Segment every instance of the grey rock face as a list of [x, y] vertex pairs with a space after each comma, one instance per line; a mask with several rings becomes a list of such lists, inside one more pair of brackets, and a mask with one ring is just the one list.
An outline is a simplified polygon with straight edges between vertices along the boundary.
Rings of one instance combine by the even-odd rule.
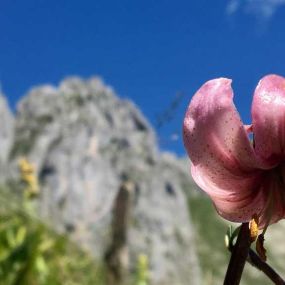
[[7, 104], [7, 102], [3, 95], [0, 94], [0, 121], [1, 123], [0, 130], [0, 182], [2, 183], [8, 175], [9, 171], [9, 169], [7, 168], [9, 156], [10, 151], [13, 144], [14, 136], [14, 118]]
[[16, 123], [16, 138], [11, 154], [14, 160], [23, 154], [36, 164], [42, 187], [40, 214], [59, 230], [69, 232], [75, 240], [98, 257], [102, 257], [109, 243], [111, 218], [113, 203], [120, 185], [122, 175], [126, 174], [136, 185], [136, 189], [132, 220], [129, 233], [130, 270], [134, 270], [138, 255], [143, 253], [149, 256], [152, 283], [159, 285], [199, 284], [200, 276], [193, 238], [193, 231], [188, 211], [187, 201], [183, 188], [183, 183], [192, 183], [185, 175], [186, 169], [181, 168], [175, 157], [168, 154], [161, 154], [157, 149], [155, 133], [145, 118], [133, 103], [118, 98], [110, 87], [106, 86], [98, 77], [85, 81], [75, 77], [62, 81], [58, 88], [47, 86], [35, 88], [19, 103]]

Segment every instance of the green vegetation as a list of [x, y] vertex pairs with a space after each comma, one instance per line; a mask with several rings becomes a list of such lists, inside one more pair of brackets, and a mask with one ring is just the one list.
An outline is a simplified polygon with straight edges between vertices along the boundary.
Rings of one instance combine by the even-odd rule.
[[149, 283], [149, 261], [147, 255], [143, 254], [139, 254], [138, 258], [137, 259], [136, 278], [135, 285], [148, 285]]
[[196, 241], [199, 258], [202, 271], [203, 279], [205, 285], [222, 284], [221, 280], [223, 279], [225, 273], [227, 261], [229, 256], [224, 244], [224, 236], [228, 227], [219, 217], [215, 211], [211, 201], [206, 196], [198, 195], [190, 198], [190, 206], [192, 221], [193, 219], [196, 235]]
[[85, 252], [81, 250], [69, 240], [66, 236], [57, 234], [39, 221], [32, 212], [32, 201], [28, 201], [11, 193], [11, 189], [3, 188], [0, 191], [1, 202], [0, 211], [0, 285], [55, 285], [66, 284], [64, 285], [86, 284], [99, 285], [104, 284], [104, 272], [101, 266], [96, 265], [93, 259]]

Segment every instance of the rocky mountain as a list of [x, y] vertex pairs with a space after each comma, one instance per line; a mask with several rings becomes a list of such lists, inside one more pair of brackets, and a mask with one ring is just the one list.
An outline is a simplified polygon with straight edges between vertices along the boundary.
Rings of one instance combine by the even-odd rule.
[[131, 220], [128, 233], [128, 246], [130, 259], [129, 266], [130, 272], [134, 271], [138, 256], [143, 253], [149, 257], [152, 284], [159, 285], [200, 284], [200, 271], [194, 243], [194, 231], [189, 214], [187, 199], [184, 189], [193, 185], [186, 166], [172, 154], [160, 152], [157, 146], [155, 133], [147, 120], [132, 102], [118, 97], [113, 90], [97, 77], [86, 80], [75, 77], [62, 81], [58, 87], [49, 85], [33, 88], [20, 102], [14, 119], [7, 107], [3, 96], [0, 101], [1, 116], [0, 137], [1, 151], [0, 164], [1, 170], [9, 159], [12, 171], [11, 177], [15, 177], [17, 172], [15, 165], [18, 159], [23, 156], [36, 165], [41, 186], [40, 202], [38, 207], [40, 216], [60, 232], [68, 232], [75, 241], [98, 258], [102, 259], [111, 241], [110, 235], [114, 202], [121, 184], [126, 177], [135, 184]]
[[6, 179], [9, 174], [9, 172], [7, 168], [7, 166], [9, 159], [9, 154], [14, 141], [14, 118], [8, 106], [7, 102], [5, 98], [1, 93], [0, 95], [0, 120], [1, 124], [0, 131], [0, 150], [1, 148], [0, 157], [0, 182], [2, 182]]

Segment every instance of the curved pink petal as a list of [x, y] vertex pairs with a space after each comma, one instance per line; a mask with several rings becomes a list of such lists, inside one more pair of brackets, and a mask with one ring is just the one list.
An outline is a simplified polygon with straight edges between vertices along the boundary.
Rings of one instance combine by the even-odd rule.
[[[230, 221], [235, 222], [243, 222], [251, 220], [254, 214], [258, 214], [262, 213], [267, 200], [267, 198], [262, 191], [260, 180], [260, 176], [252, 177], [252, 181], [246, 181], [249, 182], [241, 186], [242, 188], [236, 188], [240, 181], [234, 181], [232, 187], [227, 191], [229, 192], [233, 190], [237, 191], [236, 195], [221, 193], [221, 189], [217, 186], [213, 182], [208, 180], [201, 171], [197, 171], [197, 167], [192, 164], [191, 171], [192, 175], [195, 181], [198, 185], [203, 190], [210, 195], [218, 213], [224, 218]], [[246, 191], [247, 195], [242, 194], [243, 191]], [[220, 193], [220, 195], [216, 195], [215, 193]]]
[[285, 78], [275, 75], [269, 75], [261, 79], [255, 91], [252, 106], [252, 121], [255, 144], [255, 149], [256, 153], [261, 159], [267, 167], [271, 167], [279, 163], [285, 156]]
[[[262, 175], [258, 176], [255, 182], [255, 186], [249, 194], [249, 195], [242, 200], [235, 201], [232, 199], [226, 199], [218, 197], [213, 197], [212, 199], [216, 208], [218, 213], [224, 218], [233, 222], [241, 222], [248, 221], [256, 214], [259, 218], [259, 229], [263, 228], [266, 224], [272, 224], [277, 222], [285, 217], [285, 166], [283, 165], [270, 170], [262, 172]], [[196, 172], [195, 166], [192, 166], [192, 173], [195, 178], [196, 183], [203, 189], [207, 189], [211, 188], [212, 191], [219, 191], [219, 188], [212, 184], [204, 184], [206, 183], [205, 179], [201, 179], [201, 174]]]
[[[251, 214], [264, 206], [264, 201], [258, 196], [260, 172], [258, 163], [244, 127], [233, 103], [233, 93], [231, 87], [231, 80], [224, 78], [221, 78], [209, 81], [202, 86], [193, 97], [186, 113], [184, 121], [184, 143], [189, 156], [193, 163], [192, 170], [192, 174], [195, 181], [204, 191], [210, 195], [216, 206], [219, 213], [226, 218], [235, 221], [251, 219]], [[249, 211], [247, 205], [254, 207]]]

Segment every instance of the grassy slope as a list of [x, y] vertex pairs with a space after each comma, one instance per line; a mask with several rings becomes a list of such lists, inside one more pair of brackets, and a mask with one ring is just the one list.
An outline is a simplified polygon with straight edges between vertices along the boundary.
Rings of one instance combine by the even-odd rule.
[[100, 285], [104, 284], [103, 271], [101, 266], [98, 266], [88, 253], [80, 249], [64, 235], [58, 235], [43, 224], [24, 207], [19, 198], [12, 193], [11, 189], [7, 189], [0, 188], [0, 285], [59, 285], [63, 284], [68, 285], [73, 285], [77, 284], [84, 285]]

